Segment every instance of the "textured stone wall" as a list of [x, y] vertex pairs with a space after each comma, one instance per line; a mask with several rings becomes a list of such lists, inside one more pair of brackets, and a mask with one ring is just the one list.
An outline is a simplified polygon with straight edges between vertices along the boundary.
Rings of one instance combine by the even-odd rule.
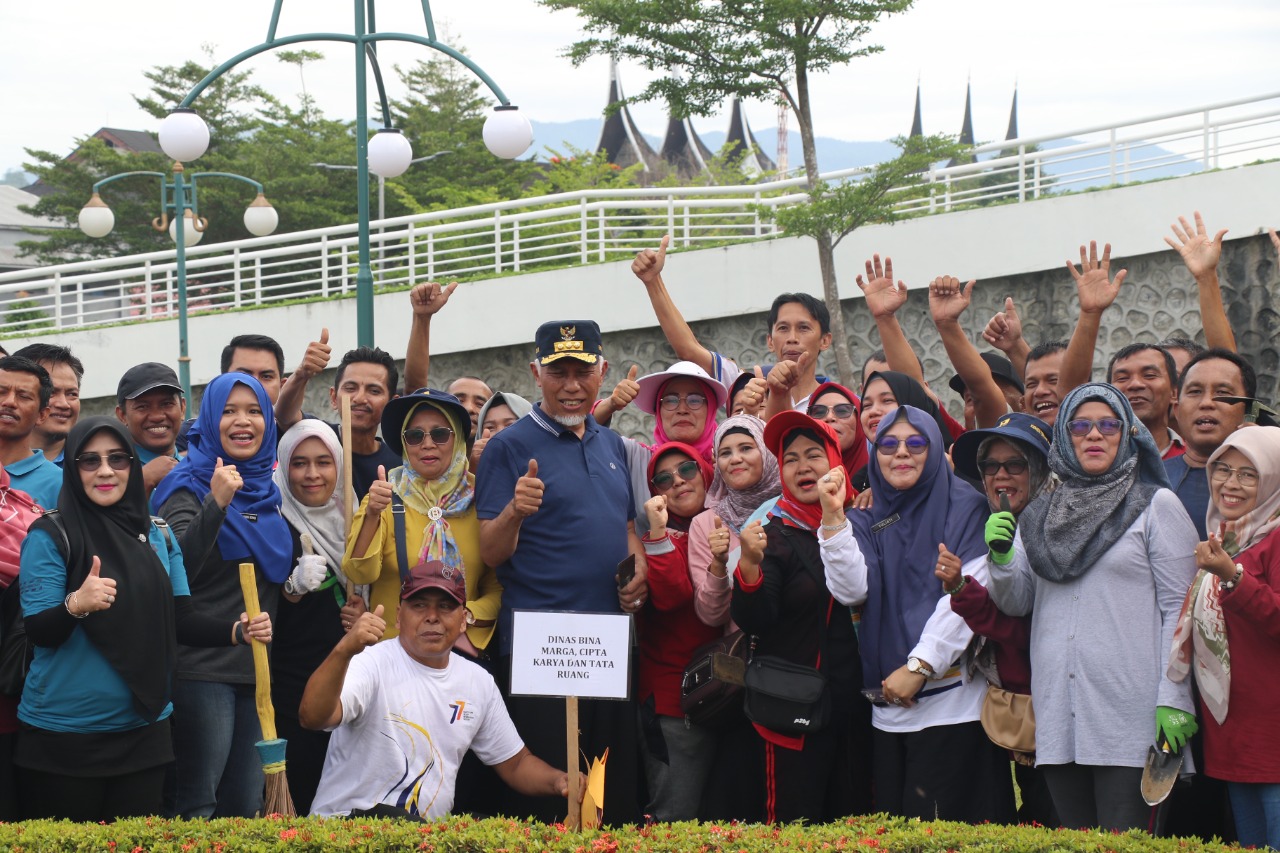
[[[1106, 313], [1095, 360], [1095, 378], [1101, 379], [1108, 359], [1120, 348], [1135, 341], [1155, 342], [1176, 334], [1204, 342], [1194, 282], [1176, 254], [1168, 251], [1114, 260], [1113, 269], [1126, 268], [1130, 271], [1118, 302]], [[1251, 359], [1258, 373], [1260, 397], [1276, 400], [1280, 353], [1275, 334], [1280, 325], [1280, 276], [1274, 251], [1266, 235], [1227, 241], [1220, 268], [1224, 297], [1241, 352]], [[988, 319], [1003, 306], [1005, 295], [1013, 295], [1023, 320], [1025, 337], [1032, 344], [1070, 336], [1078, 311], [1074, 285], [1063, 264], [1035, 273], [979, 281], [965, 323], [980, 350], [987, 348], [979, 336]], [[484, 377], [495, 390], [513, 391], [533, 400], [538, 393], [528, 367], [534, 329], [531, 324], [529, 345], [432, 356], [432, 384], [443, 389], [456, 377], [466, 374]], [[909, 302], [899, 313], [900, 323], [920, 354], [927, 380], [956, 414], [960, 402], [945, 385], [952, 372], [929, 316], [925, 282], [913, 282]], [[752, 313], [692, 324], [701, 342], [746, 366], [768, 362], [765, 313]], [[676, 358], [656, 326], [649, 329], [606, 334], [605, 347], [613, 368], [603, 393], [636, 362], [642, 374], [661, 370]], [[844, 315], [856, 366], [880, 345], [875, 327], [860, 298], [845, 300]], [[326, 393], [334, 378], [331, 370], [313, 382], [307, 400], [307, 410], [328, 417], [331, 411]], [[625, 434], [641, 437], [652, 434], [651, 418], [629, 409], [614, 424]], [[87, 401], [85, 411], [109, 411], [114, 401]], [[826, 356], [819, 365], [820, 372], [834, 373], [834, 357]], [[946, 259], [940, 259], [936, 271], [946, 273]], [[290, 368], [298, 354], [289, 353]], [[574, 309], [566, 314], [589, 313]]]

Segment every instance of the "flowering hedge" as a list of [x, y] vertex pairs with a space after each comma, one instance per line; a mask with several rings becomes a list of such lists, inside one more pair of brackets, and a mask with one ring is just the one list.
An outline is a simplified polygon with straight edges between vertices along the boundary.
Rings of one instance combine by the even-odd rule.
[[478, 821], [453, 817], [429, 824], [396, 821], [269, 817], [257, 820], [234, 819], [171, 821], [155, 818], [126, 820], [110, 825], [41, 821], [0, 825], [0, 847], [16, 851], [73, 850], [142, 853], [148, 851], [213, 851], [407, 850], [490, 853], [635, 853], [639, 851], [694, 851], [698, 853], [778, 853], [796, 851], [858, 851], [862, 853], [942, 853], [961, 850], [1018, 851], [1087, 851], [1091, 853], [1186, 853], [1240, 849], [1195, 839], [1155, 839], [1136, 831], [1124, 834], [1044, 829], [1036, 826], [971, 825], [870, 816], [824, 825], [775, 827], [756, 825], [677, 823], [586, 832], [568, 832], [563, 826], [502, 819]]

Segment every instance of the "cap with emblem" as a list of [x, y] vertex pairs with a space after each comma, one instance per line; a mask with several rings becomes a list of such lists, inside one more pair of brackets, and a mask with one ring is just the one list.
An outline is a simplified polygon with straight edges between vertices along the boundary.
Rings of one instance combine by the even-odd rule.
[[427, 589], [438, 589], [446, 593], [460, 604], [466, 605], [465, 573], [461, 567], [451, 568], [438, 560], [428, 560], [418, 564], [412, 569], [402, 585], [400, 599], [406, 600]]
[[602, 337], [598, 324], [591, 320], [548, 322], [539, 327], [535, 335], [535, 361], [542, 366], [563, 358], [574, 358], [589, 364], [595, 364], [603, 355]]
[[182, 387], [174, 370], [164, 364], [151, 362], [137, 365], [126, 371], [119, 381], [117, 395], [118, 406], [123, 407], [126, 400], [135, 399], [142, 394], [158, 388], [166, 388], [182, 394]]

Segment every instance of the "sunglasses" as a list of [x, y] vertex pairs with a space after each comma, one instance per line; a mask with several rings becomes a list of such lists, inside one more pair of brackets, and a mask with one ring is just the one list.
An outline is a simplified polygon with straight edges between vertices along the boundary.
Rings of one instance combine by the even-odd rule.
[[434, 445], [438, 446], [446, 444], [455, 433], [452, 429], [445, 427], [435, 427], [429, 430], [424, 430], [420, 428], [411, 428], [402, 432], [402, 438], [405, 445], [413, 447], [421, 445], [428, 436]]
[[1020, 475], [1028, 470], [1028, 461], [1024, 458], [1012, 458], [1002, 461], [991, 459], [985, 459], [979, 463], [978, 468], [984, 477], [995, 476], [1002, 468], [1011, 476]]
[[1071, 435], [1079, 437], [1087, 436], [1095, 427], [1101, 435], [1108, 436], [1120, 434], [1124, 424], [1119, 418], [1101, 418], [1096, 420], [1081, 419], [1071, 420], [1066, 424]]
[[653, 477], [650, 482], [653, 488], [663, 492], [673, 486], [677, 473], [682, 481], [690, 481], [700, 474], [700, 468], [696, 461], [690, 460], [677, 466], [674, 472], [670, 471], [660, 472]]
[[835, 416], [840, 419], [846, 419], [856, 413], [856, 407], [851, 403], [833, 405], [832, 406], [822, 405], [814, 405], [810, 407], [809, 413], [812, 418], [820, 420], [826, 418], [829, 413], [834, 412]]
[[877, 451], [882, 455], [891, 456], [896, 454], [900, 444], [904, 443], [909, 453], [913, 455], [919, 455], [927, 451], [929, 444], [929, 439], [922, 435], [912, 435], [903, 440], [893, 436], [885, 436], [876, 442]]
[[706, 395], [697, 393], [690, 393], [686, 395], [671, 393], [660, 397], [660, 403], [662, 408], [669, 411], [675, 411], [683, 400], [690, 410], [699, 410], [707, 405], [708, 399]]
[[[106, 462], [110, 469], [117, 471], [129, 470], [133, 459], [132, 455], [122, 451], [110, 452], [105, 458]], [[99, 470], [104, 459], [103, 455], [96, 453], [85, 453], [76, 457], [76, 462], [80, 470], [86, 472], [95, 472]]]
[[1247, 467], [1234, 467], [1222, 462], [1215, 462], [1211, 467], [1211, 479], [1215, 482], [1225, 483], [1234, 474], [1239, 485], [1250, 489], [1258, 484], [1259, 474], [1255, 469]]

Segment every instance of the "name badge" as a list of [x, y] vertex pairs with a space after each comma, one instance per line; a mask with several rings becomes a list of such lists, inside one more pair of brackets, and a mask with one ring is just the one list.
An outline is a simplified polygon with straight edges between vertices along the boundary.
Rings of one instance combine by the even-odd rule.
[[871, 532], [876, 533], [899, 521], [901, 516], [897, 513], [884, 519], [872, 526]]
[[258, 514], [254, 513], [241, 513], [243, 518], [250, 522], [255, 523], [258, 521]]

